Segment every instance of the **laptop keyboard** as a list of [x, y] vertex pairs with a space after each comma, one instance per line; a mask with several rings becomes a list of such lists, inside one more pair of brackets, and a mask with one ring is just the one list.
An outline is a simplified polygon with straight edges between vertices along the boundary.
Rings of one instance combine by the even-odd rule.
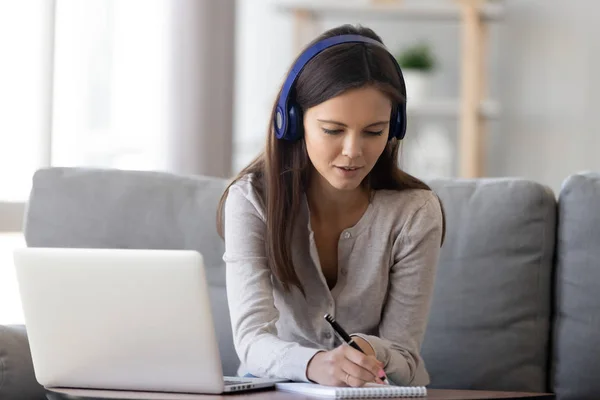
[[233, 379], [229, 378], [224, 380], [225, 385], [232, 385], [248, 383], [252, 383], [252, 381], [243, 379]]

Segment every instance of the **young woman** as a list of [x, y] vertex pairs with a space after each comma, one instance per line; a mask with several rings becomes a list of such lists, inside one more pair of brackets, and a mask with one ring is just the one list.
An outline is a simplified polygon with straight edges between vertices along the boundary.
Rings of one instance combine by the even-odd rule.
[[[440, 201], [427, 185], [397, 168], [398, 147], [406, 128], [405, 86], [400, 69], [377, 35], [370, 29], [345, 25], [323, 33], [300, 54], [283, 85], [273, 111], [264, 152], [237, 176], [222, 197], [217, 218], [219, 231], [224, 238], [228, 298], [235, 347], [242, 363], [242, 372], [261, 377], [274, 377], [339, 386], [362, 386], [368, 382], [381, 383], [386, 376], [397, 385], [426, 385], [429, 380], [420, 352], [429, 311], [438, 256], [444, 235], [444, 216]], [[323, 316], [330, 313], [349, 332], [363, 352], [342, 343]]]

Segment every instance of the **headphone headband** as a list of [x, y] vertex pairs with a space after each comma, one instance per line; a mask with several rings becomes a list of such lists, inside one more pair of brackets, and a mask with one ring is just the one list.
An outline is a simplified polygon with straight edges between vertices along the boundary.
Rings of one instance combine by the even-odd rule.
[[[280, 139], [294, 140], [299, 138], [299, 133], [296, 125], [298, 125], [299, 113], [294, 106], [289, 104], [290, 93], [300, 73], [308, 62], [318, 54], [327, 49], [334, 46], [345, 43], [362, 43], [371, 44], [384, 49], [389, 53], [386, 47], [380, 42], [371, 38], [360, 35], [348, 34], [331, 37], [319, 41], [308, 48], [299, 56], [283, 84], [276, 108], [275, 121], [274, 121], [276, 137]], [[406, 126], [405, 109], [405, 104], [398, 104], [397, 118], [392, 118], [391, 127], [396, 127], [396, 133], [390, 129], [390, 137], [396, 137], [401, 140], [404, 136]], [[400, 67], [393, 56], [390, 54], [400, 76], [403, 76]]]

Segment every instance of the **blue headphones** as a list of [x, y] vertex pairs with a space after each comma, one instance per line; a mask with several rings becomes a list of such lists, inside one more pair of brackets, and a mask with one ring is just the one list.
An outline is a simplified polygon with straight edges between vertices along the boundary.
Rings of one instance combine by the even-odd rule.
[[[298, 76], [306, 64], [315, 56], [326, 49], [344, 43], [363, 43], [375, 45], [388, 51], [386, 47], [381, 43], [373, 39], [364, 36], [347, 34], [349, 35], [340, 35], [325, 39], [314, 44], [304, 51], [293, 66], [283, 85], [279, 99], [277, 104], [274, 124], [276, 137], [280, 139], [292, 141], [299, 139], [302, 131], [302, 116], [299, 106], [292, 100], [290, 100], [290, 92]], [[395, 116], [393, 114], [390, 121], [389, 140], [395, 137], [400, 141], [404, 138], [406, 131], [406, 103], [397, 104]], [[402, 72], [400, 67], [393, 56], [390, 54], [400, 76], [402, 78]]]

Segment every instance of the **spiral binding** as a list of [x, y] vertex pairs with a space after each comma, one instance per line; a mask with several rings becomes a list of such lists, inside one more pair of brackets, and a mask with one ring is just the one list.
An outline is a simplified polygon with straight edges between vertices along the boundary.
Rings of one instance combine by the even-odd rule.
[[415, 387], [397, 387], [392, 386], [388, 388], [384, 387], [370, 388], [372, 387], [352, 388], [341, 388], [336, 391], [337, 398], [378, 398], [401, 397], [423, 397], [427, 395], [426, 388], [421, 386]]

